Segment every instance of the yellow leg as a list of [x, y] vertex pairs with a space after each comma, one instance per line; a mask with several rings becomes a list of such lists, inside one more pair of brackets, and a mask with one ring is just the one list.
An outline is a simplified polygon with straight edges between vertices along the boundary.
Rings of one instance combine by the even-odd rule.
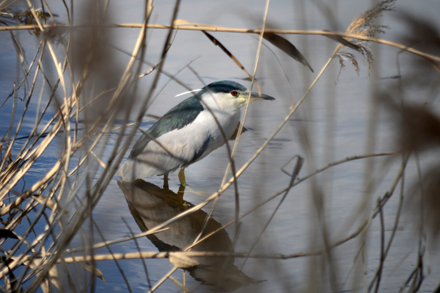
[[163, 188], [167, 188], [167, 189], [169, 188], [168, 179], [168, 173], [167, 173], [165, 174], [164, 175], [164, 181]]
[[182, 184], [179, 188], [179, 189], [177, 193], [177, 197], [182, 200], [183, 200], [184, 193], [185, 191], [185, 187], [183, 187]]
[[186, 187], [187, 186], [185, 178], [184, 169], [184, 167], [181, 167], [181, 168], [178, 175], [179, 179], [180, 182], [183, 187]]

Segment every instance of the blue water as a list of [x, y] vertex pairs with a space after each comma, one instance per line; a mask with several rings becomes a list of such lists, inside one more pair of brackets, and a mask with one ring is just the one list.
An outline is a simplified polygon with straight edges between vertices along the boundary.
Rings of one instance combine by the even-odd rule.
[[[348, 63], [337, 80], [340, 65], [335, 60], [305, 102], [238, 182], [242, 213], [289, 185], [290, 178], [280, 170], [296, 154], [306, 157], [306, 163], [299, 178], [335, 160], [366, 153], [371, 85], [388, 88], [399, 81], [388, 78], [397, 75], [395, 59], [398, 49], [381, 46], [375, 57], [378, 76], [368, 72], [365, 61], [358, 57], [361, 69], [359, 77]], [[297, 102], [336, 45], [325, 37], [292, 35], [285, 37], [298, 46], [315, 70], [314, 74], [273, 46], [263, 46], [257, 77], [265, 93], [275, 96], [276, 102], [251, 104], [245, 126], [251, 129], [242, 136], [236, 157], [236, 166], [242, 166], [271, 134], [288, 113], [293, 94]], [[357, 215], [365, 190], [365, 177], [377, 180], [368, 205], [373, 205], [389, 188], [400, 165], [379, 157], [375, 161], [375, 174], [368, 174], [363, 160], [343, 164], [317, 176], [318, 183], [325, 194], [327, 222], [331, 240], [336, 241], [354, 232], [361, 223]], [[254, 253], [285, 254], [313, 251], [320, 240], [316, 215], [312, 205], [311, 183], [305, 182], [292, 189], [253, 251]], [[249, 86], [242, 71], [200, 32], [179, 31], [168, 54], [164, 69], [192, 88], [201, 88], [201, 81], [186, 67], [189, 63], [205, 83], [229, 78]], [[311, 257], [285, 260], [248, 259], [241, 271], [251, 278], [265, 282], [241, 287], [238, 291], [306, 291], [316, 269]], [[265, 6], [265, 1], [223, 1], [219, 4], [210, 1], [194, 1], [181, 2], [178, 18], [195, 22], [230, 27], [253, 28], [259, 25]], [[397, 292], [417, 262], [417, 229], [412, 218], [403, 217], [385, 266], [380, 292]], [[137, 234], [141, 231], [129, 208], [115, 176], [94, 211], [93, 218], [107, 241], [130, 234], [126, 224]], [[228, 161], [224, 146], [185, 171], [189, 187], [183, 199], [194, 205], [202, 202], [219, 188]], [[301, 13], [302, 2], [272, 1], [267, 19], [271, 27], [285, 29], [332, 29], [331, 25], [312, 2], [304, 3], [305, 14]], [[280, 199], [278, 198], [243, 219], [235, 252], [247, 252], [258, 236]], [[11, 92], [16, 76], [16, 54], [8, 32], [1, 31], [0, 39], [0, 103]], [[212, 33], [239, 59], [249, 72], [253, 71], [258, 37], [231, 33]], [[53, 166], [59, 157], [62, 138], [58, 137], [14, 189], [28, 188]], [[151, 104], [147, 114], [161, 115], [186, 97], [173, 97], [186, 89], [162, 75], [157, 88], [165, 87]], [[143, 3], [138, 1], [110, 2], [111, 23], [141, 23]], [[108, 261], [97, 264], [108, 283], [96, 280], [96, 291], [127, 292], [127, 285], [114, 262]], [[132, 292], [144, 292], [149, 289], [141, 259], [119, 261]], [[368, 1], [337, 1], [337, 30], [344, 31], [353, 18], [370, 7]], [[370, 279], [378, 263], [381, 232], [377, 217], [369, 230], [366, 266], [356, 268], [367, 272]], [[340, 281], [345, 277], [359, 248], [359, 241], [355, 239], [336, 248], [334, 253]], [[375, 152], [393, 151], [393, 130], [388, 116], [379, 112]], [[438, 1], [424, 1], [416, 4], [410, 1], [400, 1], [395, 6], [437, 22], [436, 15], [440, 8]], [[224, 224], [234, 219], [234, 192], [232, 187], [221, 196], [213, 216], [216, 222]], [[420, 291], [432, 292], [437, 285], [439, 268], [435, 246], [428, 246], [426, 278]], [[131, 53], [139, 29], [117, 28], [112, 30], [109, 39], [119, 48]], [[146, 59], [154, 64], [159, 60], [166, 30], [150, 31]], [[173, 267], [166, 259], [146, 260], [150, 281], [153, 285]], [[42, 79], [40, 79], [18, 137], [27, 136], [34, 124]], [[159, 1], [154, 3], [153, 22], [163, 24], [169, 22], [174, 1]], [[394, 40], [407, 30], [391, 13], [385, 13], [380, 23], [392, 27], [383, 38]], [[398, 193], [385, 205], [385, 235], [388, 240], [398, 204]], [[22, 30], [18, 33], [29, 63], [38, 44], [36, 37]], [[12, 96], [0, 111], [0, 135], [4, 135], [9, 127], [13, 100]], [[190, 290], [209, 291], [213, 288], [186, 274], [186, 284]], [[111, 246], [113, 252], [137, 252], [137, 245], [131, 241]], [[123, 68], [130, 57], [117, 51], [113, 59], [115, 70]], [[159, 251], [152, 241], [144, 237], [137, 240], [141, 251]], [[72, 247], [81, 246], [91, 224], [87, 222], [72, 243]], [[144, 76], [139, 84], [138, 99], [143, 99], [151, 80]], [[49, 3], [61, 22], [67, 18], [61, 3]], [[304, 129], [308, 130], [313, 156], [308, 156], [301, 133]], [[162, 293], [180, 290], [170, 279], [159, 288]], [[18, 99], [13, 132], [26, 103]], [[170, 174], [170, 189], [177, 194], [179, 182], [176, 174]], [[403, 74], [409, 73], [408, 54], [401, 54]], [[75, 20], [80, 21], [85, 15], [79, 4], [75, 4]], [[408, 185], [417, 168], [412, 160], [408, 166]], [[56, 76], [48, 57], [43, 64], [49, 75]], [[349, 291], [356, 287], [350, 276], [343, 289]], [[156, 177], [147, 181], [162, 188], [162, 178]], [[110, 134], [108, 149], [116, 142], [118, 132]], [[13, 155], [19, 151], [24, 141], [18, 139], [12, 151]], [[24, 220], [15, 231], [20, 234], [27, 229], [28, 225]], [[235, 230], [233, 225], [225, 229], [232, 240]], [[9, 238], [1, 249], [7, 249], [15, 243]], [[43, 231], [46, 222], [42, 221], [36, 228], [37, 233]], [[182, 269], [172, 275], [182, 282]], [[235, 264], [239, 269], [244, 260], [236, 258]], [[94, 242], [103, 241], [95, 230]], [[274, 54], [280, 61], [289, 81], [279, 66]], [[56, 46], [57, 54], [62, 57], [61, 46]], [[24, 99], [24, 90], [19, 90], [18, 97]], [[146, 72], [151, 67], [144, 65], [140, 72]], [[95, 253], [109, 253], [103, 247]], [[202, 210], [209, 214], [211, 204]], [[46, 90], [41, 100], [48, 101]], [[56, 109], [51, 107], [48, 114], [56, 113]], [[146, 128], [152, 123], [144, 123], [141, 128]], [[76, 280], [86, 280], [80, 274]], [[35, 239], [32, 234], [27, 241]], [[334, 105], [334, 114], [329, 109]], [[36, 215], [31, 213], [30, 220]]]

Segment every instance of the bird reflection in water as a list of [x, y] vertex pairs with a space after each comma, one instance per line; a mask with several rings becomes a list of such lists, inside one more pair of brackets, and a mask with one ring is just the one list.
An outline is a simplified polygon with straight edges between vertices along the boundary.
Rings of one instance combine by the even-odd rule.
[[[177, 194], [167, 188], [162, 188], [142, 180], [137, 180], [132, 183], [124, 182], [118, 182], [119, 186], [125, 195], [129, 208], [135, 220], [142, 232], [147, 231], [186, 210], [194, 205], [183, 200], [183, 187]], [[205, 285], [214, 286], [220, 291], [232, 291], [243, 286], [262, 282], [247, 276], [234, 265], [234, 257], [193, 257], [200, 265], [187, 269], [190, 275], [195, 279]], [[149, 240], [161, 251], [183, 251], [194, 242], [204, 225], [207, 215], [204, 211], [199, 210], [183, 218], [168, 225], [169, 229], [154, 235], [148, 235]], [[232, 252], [233, 244], [226, 231], [223, 229], [193, 247], [191, 251]], [[220, 223], [211, 218], [208, 222], [202, 237], [221, 227]]]

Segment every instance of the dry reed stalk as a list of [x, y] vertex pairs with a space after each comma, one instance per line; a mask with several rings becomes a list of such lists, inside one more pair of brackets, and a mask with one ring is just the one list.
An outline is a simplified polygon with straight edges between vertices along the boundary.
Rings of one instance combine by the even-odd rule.
[[[359, 40], [364, 41], [377, 43], [398, 48], [435, 62], [440, 62], [440, 57], [427, 53], [399, 43], [357, 34], [353, 34], [334, 32], [323, 30], [309, 30], [305, 31], [301, 30], [290, 30], [266, 29], [266, 33], [287, 34], [312, 35], [333, 36]], [[201, 25], [196, 27], [179, 26], [159, 25], [155, 25], [149, 24], [147, 28], [164, 29], [193, 30], [198, 31], [224, 32], [239, 33], [249, 33], [260, 34], [262, 29], [231, 28], [204, 26]], [[123, 28], [141, 28], [141, 24], [111, 24], [107, 25], [102, 25], [103, 27], [114, 28], [120, 27]], [[28, 30], [38, 28], [36, 25], [25, 25], [27, 26], [7, 27], [0, 27], [0, 31], [5, 30]], [[53, 25], [45, 25], [44, 28], [67, 27], [60, 25], [55, 26]], [[88, 25], [78, 25], [72, 27], [79, 28], [89, 27]]]

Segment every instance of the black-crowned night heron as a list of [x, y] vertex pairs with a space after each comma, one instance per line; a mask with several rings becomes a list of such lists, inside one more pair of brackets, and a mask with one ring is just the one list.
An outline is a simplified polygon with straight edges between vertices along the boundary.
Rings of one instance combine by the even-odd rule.
[[197, 94], [181, 102], [169, 111], [141, 136], [135, 144], [128, 158], [119, 170], [118, 175], [122, 176], [122, 181], [131, 182], [141, 178], [161, 175], [165, 176], [165, 185], [167, 185], [168, 173], [180, 168], [179, 177], [182, 186], [186, 186], [184, 174], [184, 168], [200, 160], [216, 149], [223, 145], [232, 135], [236, 129], [241, 117], [240, 108], [245, 105], [249, 96], [251, 101], [258, 100], [274, 100], [274, 98], [267, 95], [260, 95], [256, 93], [250, 93], [247, 88], [234, 81], [218, 81], [210, 84], [199, 90]]

